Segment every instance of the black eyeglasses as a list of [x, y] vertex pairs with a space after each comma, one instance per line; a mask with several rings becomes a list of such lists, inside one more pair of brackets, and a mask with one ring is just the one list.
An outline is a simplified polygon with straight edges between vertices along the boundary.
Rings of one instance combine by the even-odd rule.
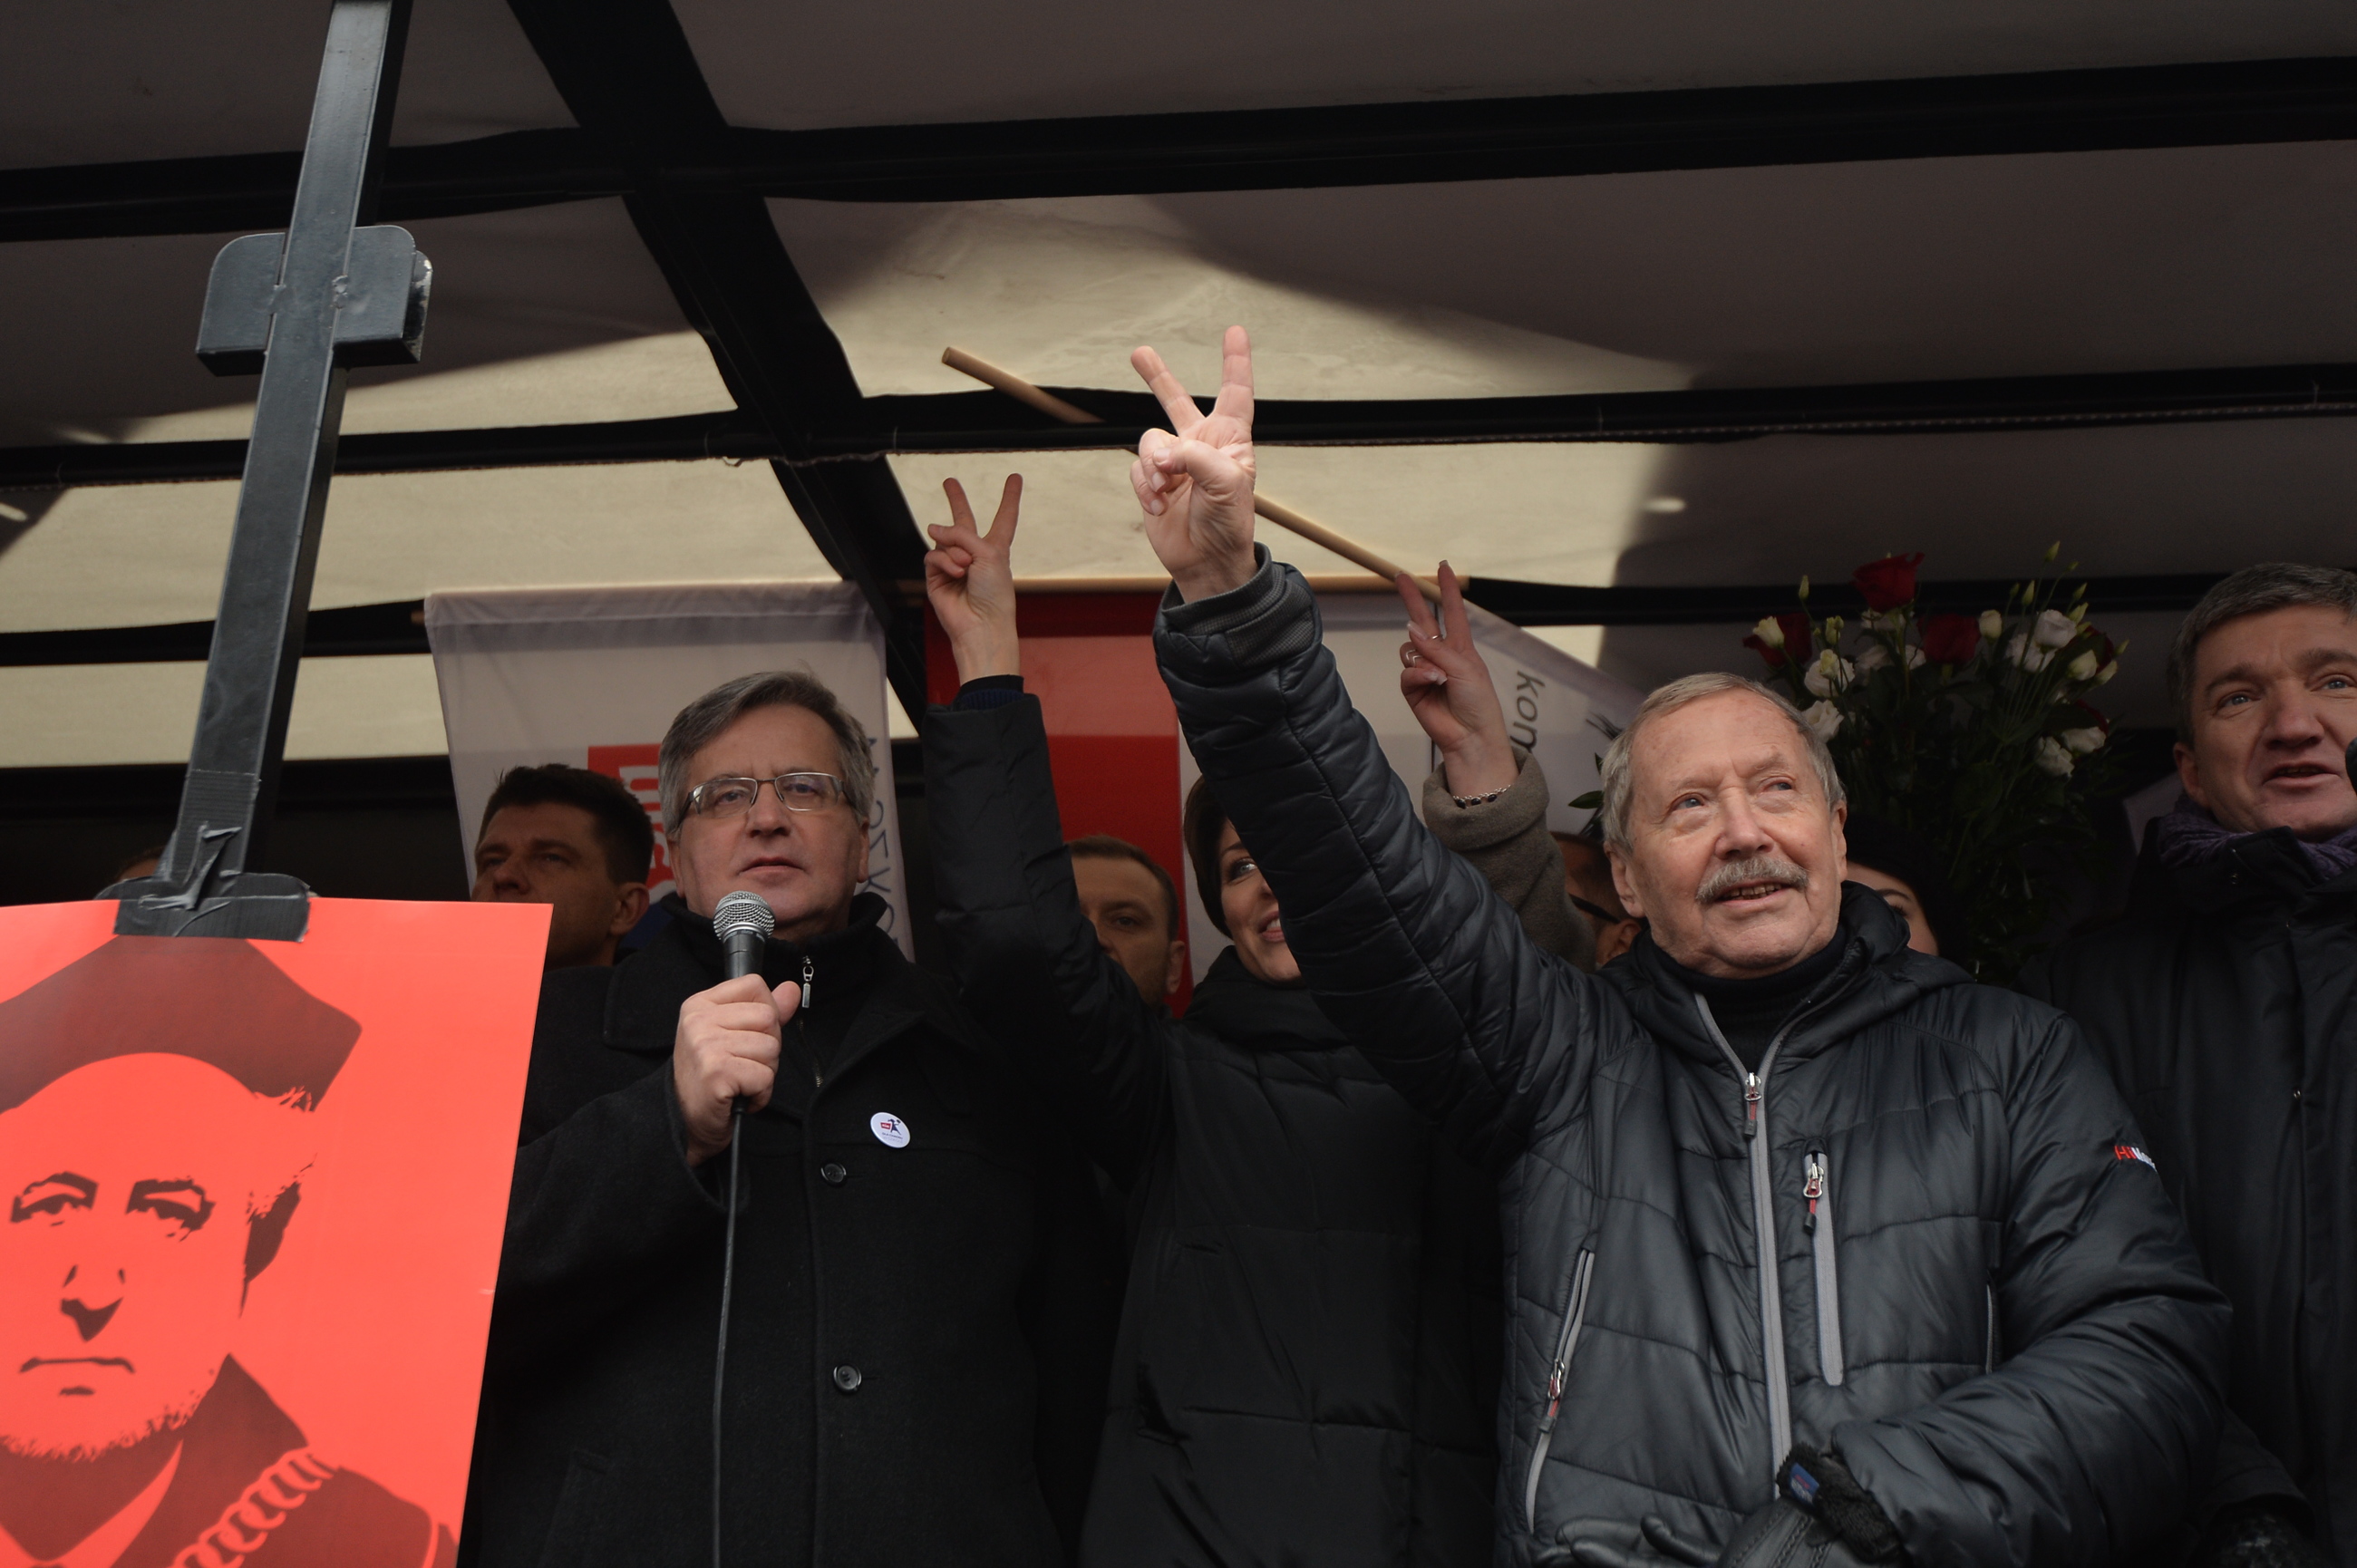
[[841, 781], [824, 773], [802, 772], [783, 774], [771, 779], [731, 776], [711, 779], [690, 791], [685, 801], [688, 815], [716, 819], [739, 817], [755, 808], [765, 784], [773, 789], [781, 806], [789, 811], [806, 812], [823, 811], [844, 798]]
[[1625, 922], [1629, 917], [1608, 910], [1577, 895], [1566, 894], [1569, 900], [1576, 908], [1595, 919], [1614, 924]]

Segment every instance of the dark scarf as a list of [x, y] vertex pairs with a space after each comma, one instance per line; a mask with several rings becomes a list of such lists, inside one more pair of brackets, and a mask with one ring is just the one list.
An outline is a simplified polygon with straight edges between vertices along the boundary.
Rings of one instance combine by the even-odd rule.
[[[2157, 821], [2155, 844], [2160, 863], [2172, 869], [2185, 869], [2203, 864], [2235, 844], [2258, 838], [2262, 834], [2238, 832], [2223, 825], [2207, 810], [2182, 794], [2174, 809]], [[2357, 867], [2357, 826], [2327, 840], [2314, 843], [2294, 839], [2319, 882], [2333, 879]], [[2289, 836], [2288, 829], [2266, 830]]]
[[1262, 1049], [1327, 1049], [1348, 1044], [1348, 1038], [1323, 1013], [1307, 986], [1279, 986], [1253, 977], [1232, 947], [1222, 951], [1194, 990], [1185, 1020], [1234, 1044]]
[[1648, 930], [1640, 936], [1635, 949], [1640, 965], [1664, 989], [1681, 989], [1701, 995], [1709, 1004], [1713, 1020], [1748, 1071], [1757, 1071], [1776, 1034], [1797, 1009], [1835, 971], [1851, 943], [1852, 930], [1845, 919], [1826, 945], [1784, 970], [1757, 978], [1715, 977], [1684, 966], [1658, 946]]

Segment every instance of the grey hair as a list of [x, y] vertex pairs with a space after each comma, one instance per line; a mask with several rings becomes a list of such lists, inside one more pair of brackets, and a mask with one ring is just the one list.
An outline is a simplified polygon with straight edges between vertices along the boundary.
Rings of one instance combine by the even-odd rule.
[[1825, 743], [1809, 729], [1788, 699], [1760, 682], [1727, 671], [1705, 671], [1665, 683], [1649, 693], [1626, 728], [1614, 738], [1602, 761], [1600, 821], [1607, 844], [1625, 855], [1630, 846], [1628, 825], [1632, 792], [1632, 755], [1638, 736], [1650, 722], [1699, 700], [1727, 692], [1747, 692], [1766, 700], [1791, 721], [1805, 746], [1811, 765], [1826, 794], [1828, 808], [1846, 802], [1846, 789]]
[[2167, 691], [2179, 739], [2190, 745], [2192, 738], [2194, 657], [2201, 639], [2225, 621], [2283, 608], [2311, 606], [2338, 609], [2345, 618], [2357, 618], [2357, 575], [2339, 568], [2293, 563], [2269, 563], [2251, 565], [2233, 573], [2205, 593], [2181, 623], [2168, 651], [2165, 671]]
[[874, 800], [876, 768], [868, 734], [828, 687], [809, 671], [771, 671], [737, 677], [711, 690], [681, 709], [667, 730], [659, 751], [659, 784], [666, 837], [677, 839], [685, 817], [687, 796], [694, 786], [685, 773], [694, 757], [745, 714], [759, 709], [782, 706], [804, 709], [824, 722], [836, 739], [844, 799], [863, 823], [869, 820]]

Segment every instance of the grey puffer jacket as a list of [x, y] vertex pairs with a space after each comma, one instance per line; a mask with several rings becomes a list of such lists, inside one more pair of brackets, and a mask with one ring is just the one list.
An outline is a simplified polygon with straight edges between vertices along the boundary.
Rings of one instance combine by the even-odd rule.
[[1794, 1439], [1836, 1449], [1899, 1529], [1914, 1564], [2097, 1564], [2127, 1555], [2173, 1520], [2217, 1437], [2228, 1308], [2201, 1270], [2120, 1098], [2063, 1015], [1906, 950], [1903, 928], [1878, 899], [1852, 887], [1843, 902], [1847, 950], [1789, 1022], [1751, 1084], [1697, 1000], [1660, 964], [1624, 961], [1590, 978], [1531, 949], [1503, 905], [1420, 825], [1320, 644], [1314, 601], [1297, 573], [1267, 564], [1241, 590], [1162, 611], [1157, 650], [1191, 748], [1288, 911], [1287, 938], [1322, 1005], [1392, 1081], [1501, 1176], [1509, 1323], [1499, 1429], [1498, 1561], [1526, 1563], [1571, 1518], [1656, 1515], [1719, 1544], [1772, 1495], [1772, 1472]]

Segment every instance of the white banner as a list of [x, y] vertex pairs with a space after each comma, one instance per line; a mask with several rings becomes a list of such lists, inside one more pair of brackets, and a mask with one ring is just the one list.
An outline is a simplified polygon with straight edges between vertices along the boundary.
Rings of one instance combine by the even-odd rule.
[[[1512, 738], [1531, 749], [1545, 774], [1550, 792], [1548, 824], [1552, 832], [1577, 832], [1590, 814], [1572, 808], [1569, 801], [1600, 787], [1596, 763], [1614, 733], [1632, 717], [1644, 694], [1480, 607], [1468, 606], [1468, 615], [1506, 714]], [[1399, 693], [1399, 646], [1406, 640], [1405, 609], [1393, 594], [1371, 592], [1318, 595], [1326, 643], [1357, 708], [1370, 722], [1395, 773], [1420, 803], [1423, 781], [1439, 759]], [[1228, 942], [1204, 915], [1189, 864], [1189, 947], [1197, 980]], [[1180, 799], [1200, 774], [1181, 739]]]
[[587, 768], [619, 779], [642, 800], [657, 832], [652, 897], [673, 892], [656, 779], [659, 742], [678, 710], [703, 693], [738, 675], [773, 669], [805, 669], [825, 682], [868, 732], [877, 767], [877, 798], [870, 820], [870, 888], [888, 899], [888, 927], [907, 952], [910, 944], [888, 726], [889, 705], [881, 629], [854, 585], [846, 583], [778, 583], [449, 592], [426, 598], [425, 621], [441, 697], [468, 873], [480, 814], [501, 772], [511, 767], [557, 762]]

